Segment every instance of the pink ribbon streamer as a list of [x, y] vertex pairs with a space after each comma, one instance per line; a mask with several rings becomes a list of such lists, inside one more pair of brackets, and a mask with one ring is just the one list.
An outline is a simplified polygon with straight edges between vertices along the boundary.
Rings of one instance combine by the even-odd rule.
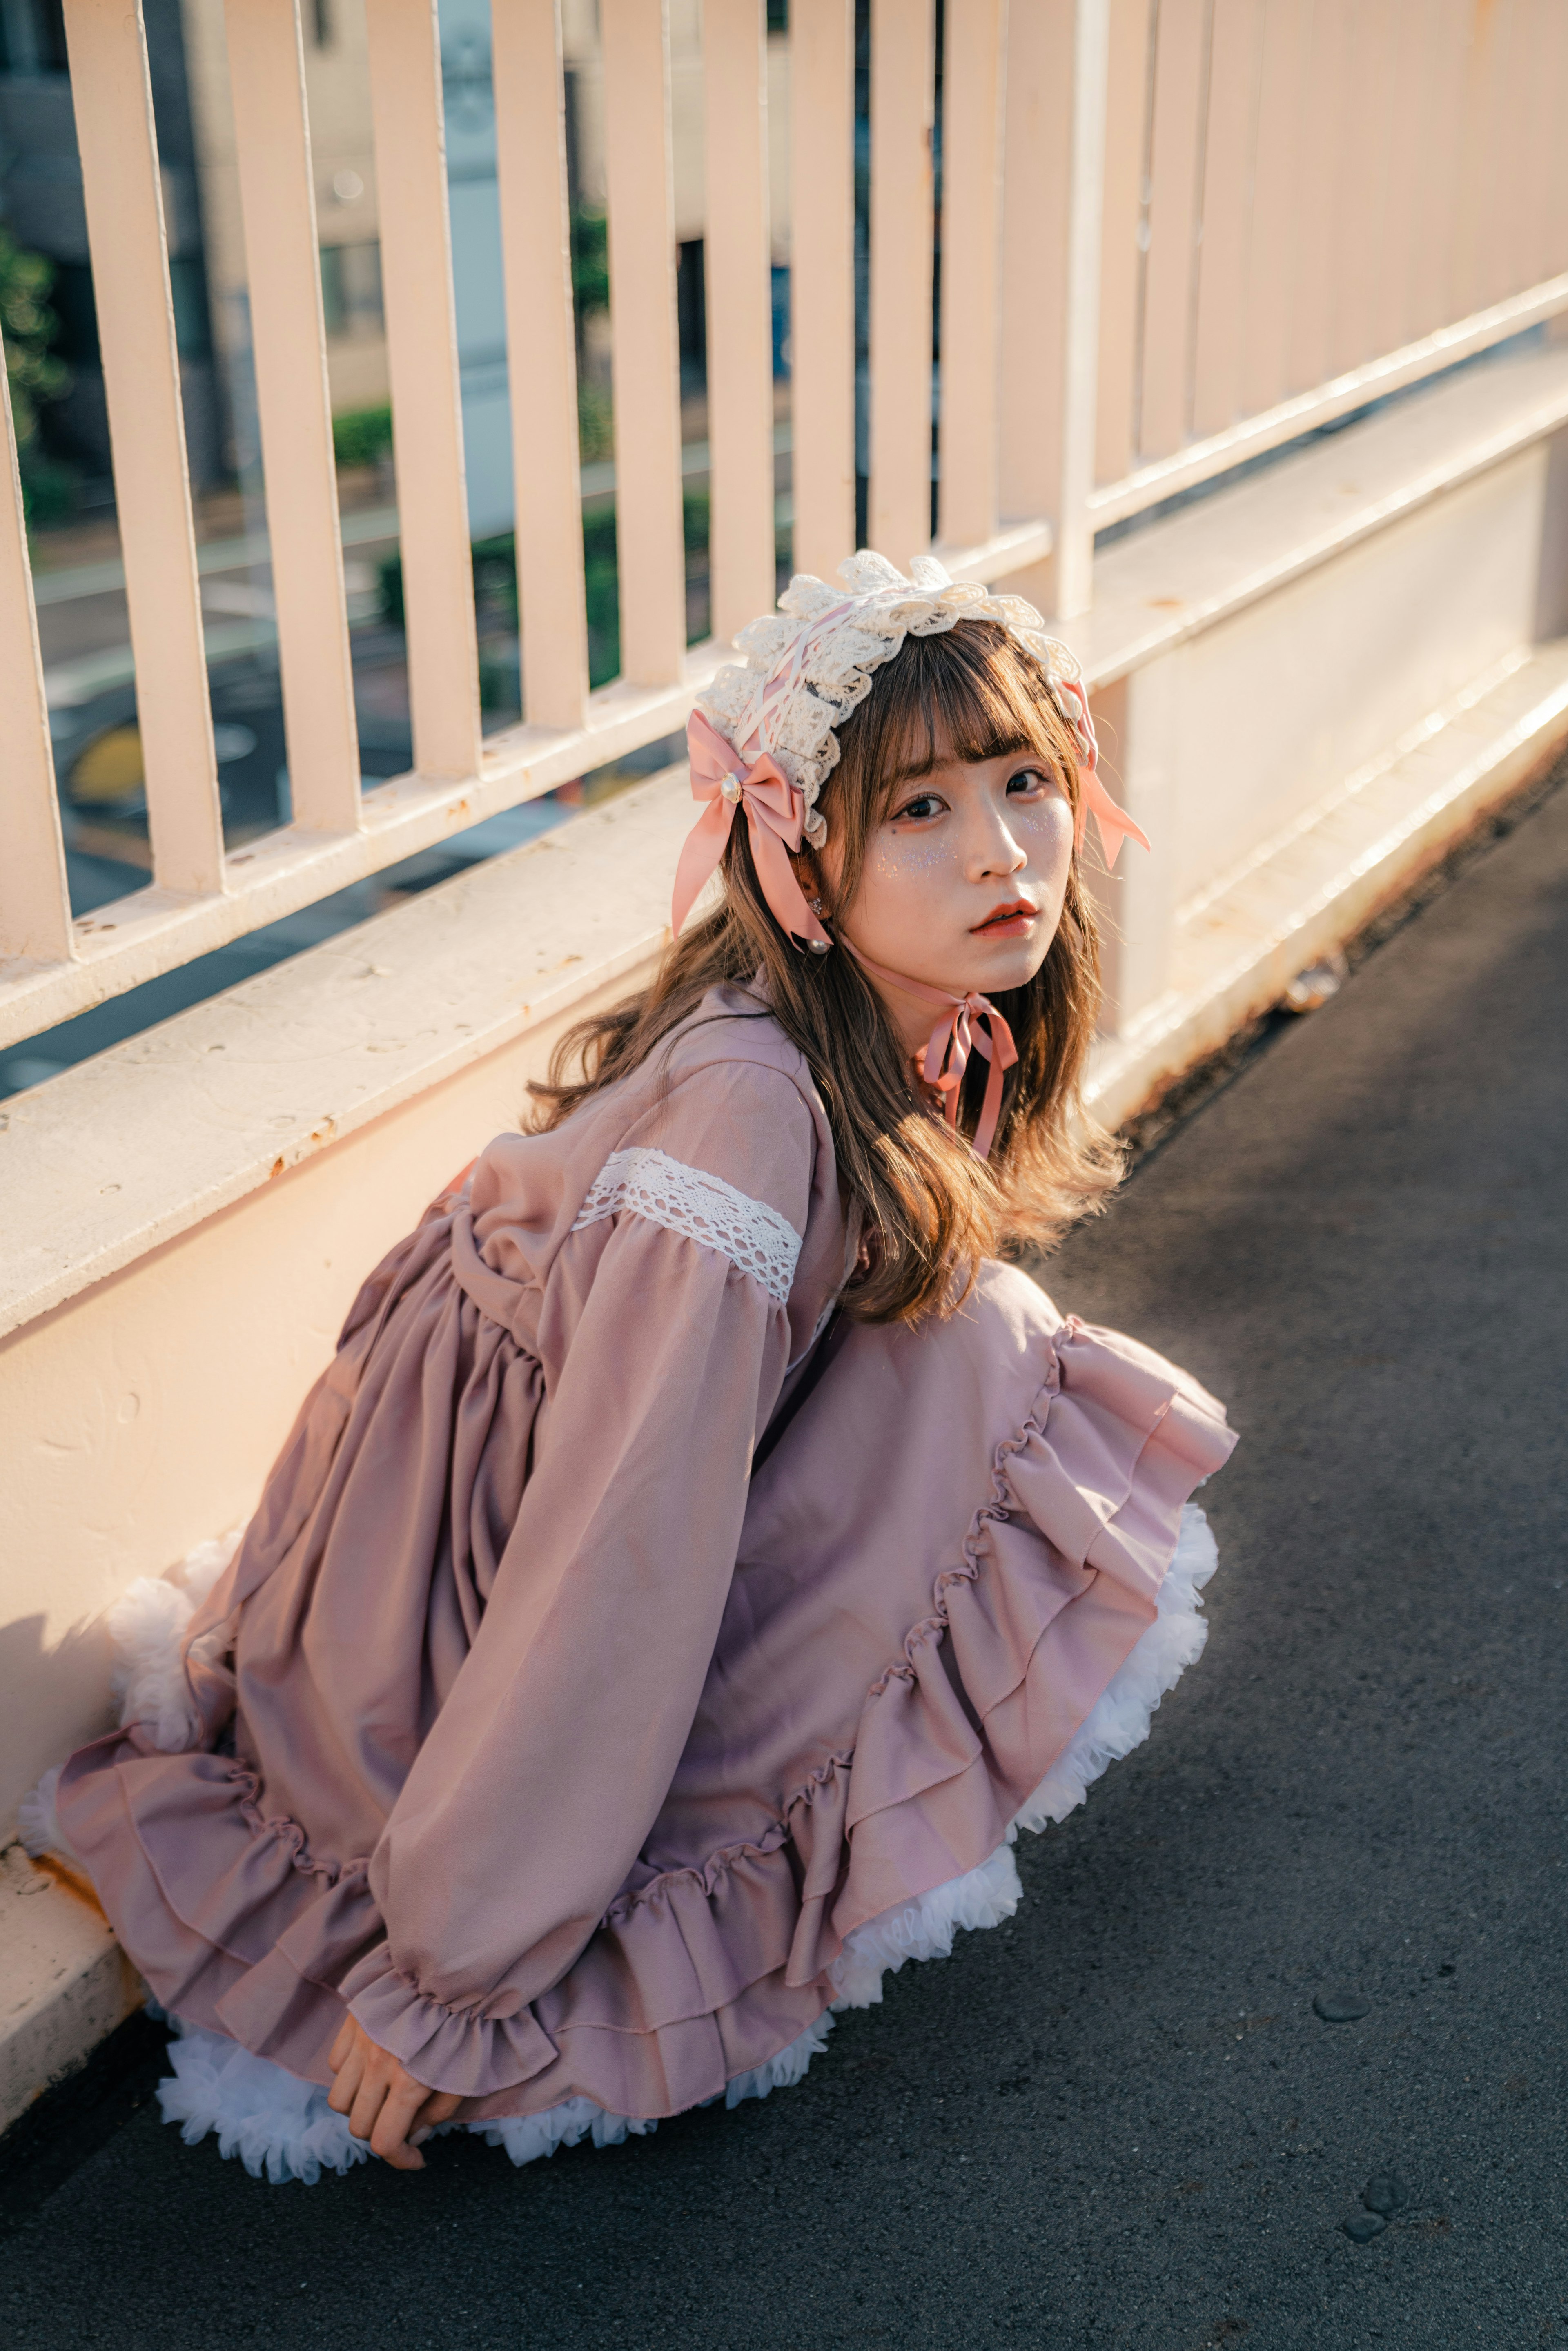
[[693, 797], [706, 804], [683, 846], [674, 880], [671, 915], [672, 930], [677, 935], [700, 891], [720, 862], [737, 807], [745, 810], [754, 865], [767, 903], [784, 933], [825, 948], [832, 943], [809, 906], [785, 851], [800, 852], [805, 810], [803, 794], [766, 754], [747, 766], [702, 712], [694, 710], [686, 729]]
[[1147, 851], [1152, 845], [1141, 828], [1114, 802], [1097, 775], [1097, 744], [1086, 692], [1080, 679], [1057, 678], [1053, 684], [1058, 697], [1068, 697], [1076, 705], [1078, 716], [1072, 722], [1074, 732], [1086, 756], [1079, 764], [1080, 791], [1075, 819], [1074, 854], [1082, 854], [1088, 817], [1094, 818], [1104, 865], [1113, 870], [1124, 838], [1134, 840]]
[[[1009, 1026], [998, 1009], [979, 992], [956, 997], [877, 966], [845, 937], [842, 942], [864, 970], [883, 982], [943, 1009], [923, 1053], [914, 1056], [917, 1071], [926, 1083], [943, 1093], [945, 1121], [956, 1132], [960, 1089], [971, 1050], [978, 1051], [990, 1066], [982, 1106], [971, 1148], [977, 1159], [988, 1160], [999, 1119], [1005, 1071], [1016, 1064], [1019, 1056]], [[984, 1021], [988, 1034], [981, 1034], [972, 1024]]]

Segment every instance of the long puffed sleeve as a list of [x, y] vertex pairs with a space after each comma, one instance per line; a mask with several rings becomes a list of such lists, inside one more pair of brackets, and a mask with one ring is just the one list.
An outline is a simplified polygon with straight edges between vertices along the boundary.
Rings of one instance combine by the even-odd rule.
[[[555, 2055], [528, 2004], [559, 1979], [583, 1949], [637, 1857], [670, 1784], [699, 1699], [735, 1564], [752, 1447], [776, 1403], [790, 1352], [788, 1293], [810, 1199], [816, 1133], [807, 1103], [779, 1071], [732, 1066], [683, 1079], [604, 1165], [556, 1259], [545, 1311], [557, 1325], [560, 1364], [537, 1428], [535, 1462], [475, 1644], [410, 1772], [371, 1865], [371, 1883], [387, 1933], [340, 1987], [368, 2033], [432, 2089], [481, 2096], [528, 2078]], [[505, 1250], [492, 1216], [474, 1219], [488, 1260]]]

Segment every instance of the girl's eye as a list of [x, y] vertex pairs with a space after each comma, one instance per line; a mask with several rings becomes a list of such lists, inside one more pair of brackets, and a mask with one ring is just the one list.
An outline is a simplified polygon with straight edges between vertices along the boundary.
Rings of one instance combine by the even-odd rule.
[[1018, 793], [1023, 795], [1040, 792], [1050, 788], [1051, 779], [1044, 771], [1035, 767], [1019, 771], [1010, 778], [1007, 788], [1009, 794]]
[[898, 820], [908, 819], [921, 820], [930, 818], [939, 811], [943, 804], [939, 797], [932, 792], [919, 796], [903, 807], [898, 812]]

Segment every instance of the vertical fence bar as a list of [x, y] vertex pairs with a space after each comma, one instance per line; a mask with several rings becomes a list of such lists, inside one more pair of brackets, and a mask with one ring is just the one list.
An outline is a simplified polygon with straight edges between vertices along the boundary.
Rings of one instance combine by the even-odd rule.
[[226, 0], [225, 18], [246, 252], [293, 820], [309, 830], [352, 831], [360, 824], [358, 737], [345, 601], [298, 0]]
[[1102, 206], [1104, 189], [1110, 22], [1109, 0], [1075, 0], [1071, 83], [1071, 183], [1063, 343], [1063, 375], [1061, 508], [1056, 522], [1054, 616], [1065, 620], [1087, 610], [1092, 600], [1093, 535], [1088, 500], [1094, 485], [1102, 264]]
[[1394, 0], [1361, 0], [1351, 16], [1343, 97], [1345, 128], [1335, 186], [1334, 229], [1336, 261], [1327, 375], [1348, 371], [1393, 343], [1385, 329], [1382, 294], [1387, 258], [1388, 175]]
[[1437, 227], [1432, 199], [1432, 146], [1438, 141], [1438, 124], [1448, 90], [1448, 10], [1439, 2], [1430, 14], [1416, 0], [1406, 0], [1399, 46], [1406, 99], [1404, 129], [1389, 165], [1389, 201], [1392, 204], [1396, 248], [1390, 265], [1399, 275], [1399, 314], [1393, 343], [1415, 343], [1425, 331], [1425, 251]]
[[941, 329], [940, 537], [951, 547], [977, 546], [993, 536], [998, 514], [998, 291], [1001, 221], [1003, 0], [946, 0], [944, 80], [943, 175], [943, 246], [953, 264], [943, 277]]
[[1349, 15], [1354, 0], [1313, 0], [1302, 71], [1291, 100], [1300, 120], [1297, 181], [1292, 195], [1297, 223], [1295, 258], [1289, 288], [1286, 393], [1292, 394], [1312, 389], [1329, 377], [1334, 277], [1340, 256], [1334, 239], [1334, 198], [1346, 132]]
[[1393, 97], [1385, 126], [1389, 145], [1385, 188], [1383, 256], [1377, 328], [1383, 349], [1397, 349], [1416, 338], [1416, 250], [1421, 238], [1422, 154], [1440, 66], [1437, 46], [1441, 29], [1440, 11], [1430, 17], [1411, 0], [1396, 0], [1389, 43]]
[[534, 724], [571, 728], [583, 723], [589, 689], [575, 341], [559, 0], [510, 0], [492, 11], [492, 68], [497, 119], [497, 174], [505, 278], [516, 507], [516, 548], [525, 718]]
[[1556, 23], [1563, 14], [1562, 8], [1543, 6], [1541, 0], [1521, 0], [1521, 19], [1513, 52], [1513, 77], [1520, 123], [1521, 172], [1518, 201], [1513, 208], [1508, 229], [1508, 292], [1518, 292], [1550, 274], [1541, 263], [1541, 252], [1549, 218], [1549, 152], [1553, 119], [1561, 107], [1563, 89], [1556, 44]]
[[1458, 180], [1453, 162], [1461, 142], [1464, 98], [1464, 52], [1469, 0], [1427, 0], [1425, 36], [1433, 65], [1430, 95], [1418, 144], [1419, 168], [1416, 192], [1418, 227], [1414, 242], [1411, 337], [1429, 334], [1458, 313], [1451, 308]]
[[[1540, 246], [1532, 275], [1539, 279], [1560, 273], [1568, 264], [1568, 144], [1558, 134], [1554, 118], [1543, 137], [1542, 218], [1539, 226]], [[1547, 89], [1553, 93], [1568, 85], [1568, 15], [1554, 7], [1550, 10], [1551, 39], [1542, 78]]]
[[56, 961], [73, 959], [74, 945], [47, 711], [31, 580], [9, 382], [0, 345], [0, 399], [5, 426], [0, 487], [0, 672], [6, 683], [0, 698], [0, 956]]
[[1210, 0], [1161, 0], [1158, 16], [1147, 264], [1145, 272], [1138, 455], [1144, 461], [1173, 454], [1186, 438], [1189, 389], [1193, 287], [1197, 258], [1197, 226], [1205, 128]]
[[1461, 316], [1479, 306], [1483, 281], [1482, 249], [1487, 183], [1495, 165], [1489, 136], [1492, 75], [1499, 34], [1494, 7], [1467, 11], [1460, 145], [1454, 170], [1458, 192], [1456, 215], [1450, 316]]
[[[1568, 264], [1568, 143], [1559, 135], [1554, 98], [1551, 102], [1552, 119], [1542, 134], [1542, 189], [1538, 247], [1531, 270], [1536, 281], [1560, 273]], [[1554, 5], [1549, 7], [1550, 41], [1542, 67], [1542, 80], [1548, 93], [1555, 93], [1568, 86], [1568, 14]]]
[[211, 893], [224, 887], [224, 853], [160, 176], [141, 9], [122, 0], [65, 0], [65, 16], [120, 532], [154, 872], [158, 884], [181, 893]]
[[1303, 101], [1306, 24], [1300, 6], [1265, 6], [1262, 31], [1254, 171], [1248, 235], [1244, 340], [1239, 388], [1241, 414], [1258, 413], [1279, 403], [1286, 396], [1291, 294], [1301, 247], [1301, 145], [1306, 131]]
[[1474, 184], [1476, 216], [1472, 291], [1466, 308], [1481, 308], [1502, 298], [1511, 288], [1508, 234], [1517, 202], [1524, 123], [1513, 98], [1511, 65], [1521, 32], [1519, 0], [1500, 0], [1488, 11], [1478, 11], [1478, 37], [1484, 40], [1488, 55], [1485, 92], [1478, 125], [1483, 159]]
[[706, 204], [705, 285], [706, 301], [709, 440], [711, 452], [709, 548], [713, 634], [726, 641], [758, 613], [772, 611], [775, 594], [772, 348], [766, 27], [762, 0], [704, 0]]
[[1140, 242], [1155, 45], [1155, 0], [1110, 0], [1107, 44], [1107, 96], [1102, 208], [1103, 221], [1098, 368], [1097, 480], [1120, 481], [1133, 469], [1135, 369], [1139, 346], [1142, 272]]
[[790, 0], [790, 294], [793, 545], [794, 568], [831, 580], [855, 538], [853, 184], [854, 0]]
[[1249, 232], [1252, 221], [1264, 0], [1214, 0], [1196, 314], [1191, 432], [1200, 437], [1223, 430], [1242, 413], [1240, 378], [1246, 324]]
[[677, 681], [683, 675], [686, 637], [668, 19], [667, 0], [602, 0], [601, 10], [616, 468], [616, 511], [622, 676], [633, 683], [652, 685]]
[[934, 116], [935, 0], [872, 0], [871, 27], [870, 541], [902, 568], [931, 541], [934, 185], [931, 145]]
[[[1038, 0], [1038, 5], [1010, 9], [1006, 31], [1006, 103], [998, 386], [998, 488], [1000, 514], [1007, 521], [1061, 517], [1063, 362], [1071, 158], [1073, 0]], [[1043, 608], [1054, 602], [1054, 558], [1008, 584]]]
[[428, 778], [462, 779], [476, 773], [481, 745], [476, 625], [466, 502], [448, 213], [438, 26], [433, 0], [365, 0], [408, 651], [410, 705], [416, 768]]
[[1533, 266], [1547, 198], [1546, 152], [1563, 100], [1563, 84], [1551, 76], [1555, 60], [1552, 16], [1561, 16], [1561, 8], [1546, 11], [1538, 0], [1514, 0], [1510, 60], [1510, 95], [1505, 119], [1518, 124], [1518, 172], [1506, 205], [1503, 225], [1500, 296], [1521, 292], [1544, 274]]

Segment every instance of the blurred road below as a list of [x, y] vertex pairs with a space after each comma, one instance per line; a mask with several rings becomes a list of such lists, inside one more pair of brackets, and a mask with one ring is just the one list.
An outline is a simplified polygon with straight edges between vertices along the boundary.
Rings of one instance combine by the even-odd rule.
[[423, 2179], [369, 2168], [311, 2189], [267, 2188], [141, 2112], [68, 2179], [10, 2242], [0, 2299], [17, 2351], [209, 2351], [212, 2345], [571, 2351], [671, 2344], [688, 2351], [971, 2351], [1016, 2343], [1046, 2351], [1329, 2351], [1568, 2345], [1568, 2213], [1563, 2150], [1563, 2008], [1564, 1333], [1568, 1256], [1568, 790], [1557, 791], [1364, 963], [1333, 1004], [1282, 1033], [1141, 1166], [1110, 1217], [1076, 1235], [1049, 1273], [1059, 1303], [1166, 1348], [1227, 1399], [1244, 1442], [1205, 1496], [1221, 1542], [1208, 1651], [1160, 1710], [1148, 1743], [1103, 1781], [1066, 1826], [1019, 1849], [1028, 1899], [1013, 1923], [890, 1980], [882, 2008], [844, 2019], [804, 2085], [756, 2105], [690, 2115], [617, 2150], [570, 2152], [519, 2174], [478, 2143], [441, 2142]]

